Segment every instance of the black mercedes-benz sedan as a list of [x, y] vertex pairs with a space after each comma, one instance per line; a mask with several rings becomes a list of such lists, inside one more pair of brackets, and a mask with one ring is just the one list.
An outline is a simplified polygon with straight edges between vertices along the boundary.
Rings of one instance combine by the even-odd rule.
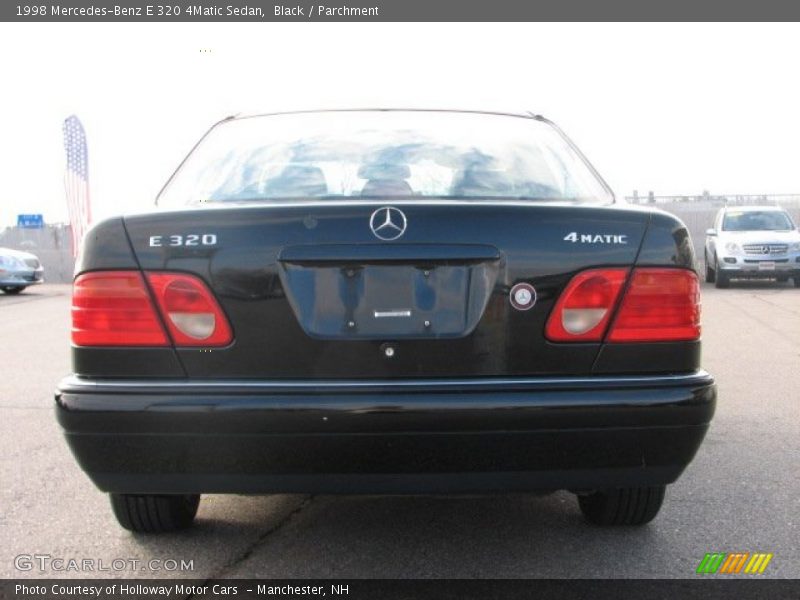
[[691, 240], [681, 220], [660, 211], [620, 204], [586, 159], [554, 124], [540, 116], [459, 111], [361, 110], [302, 112], [228, 118], [211, 128], [167, 182], [152, 212], [103, 220], [87, 234], [76, 269], [72, 305], [73, 375], [61, 381], [56, 397], [57, 415], [73, 453], [94, 484], [107, 493], [121, 526], [135, 531], [158, 532], [184, 527], [194, 520], [201, 493], [457, 493], [570, 489], [589, 522], [632, 526], [650, 521], [662, 506], [666, 485], [675, 481], [697, 452], [715, 409], [714, 379], [700, 368], [700, 298]]

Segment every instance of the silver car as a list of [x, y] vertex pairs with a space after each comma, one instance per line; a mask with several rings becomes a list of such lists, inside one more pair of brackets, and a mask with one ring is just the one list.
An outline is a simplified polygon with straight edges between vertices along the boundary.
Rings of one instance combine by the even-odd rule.
[[800, 287], [800, 233], [791, 217], [784, 209], [774, 206], [740, 206], [722, 208], [716, 216], [714, 227], [706, 232], [705, 250], [706, 280], [720, 288], [728, 287], [731, 278], [775, 278], [779, 281], [786, 281], [791, 277], [796, 287]]
[[29, 286], [44, 283], [44, 270], [37, 256], [29, 253], [0, 247], [0, 289], [7, 294], [17, 294]]

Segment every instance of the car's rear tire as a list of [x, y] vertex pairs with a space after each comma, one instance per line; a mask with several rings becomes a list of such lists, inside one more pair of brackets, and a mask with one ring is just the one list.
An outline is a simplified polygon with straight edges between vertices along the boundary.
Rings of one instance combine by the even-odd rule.
[[794, 287], [800, 288], [800, 277], [794, 277], [793, 279]]
[[662, 505], [665, 494], [666, 486], [651, 486], [597, 491], [590, 494], [578, 495], [580, 509], [586, 519], [593, 524], [602, 525], [640, 525], [650, 522], [657, 514]]
[[5, 286], [1, 288], [0, 289], [7, 294], [12, 295], [18, 294], [24, 290], [24, 286]]
[[705, 273], [705, 279], [706, 283], [715, 283], [715, 270], [711, 266], [708, 257], [707, 253], [704, 253]]
[[187, 528], [192, 524], [198, 510], [200, 495], [151, 495], [109, 494], [114, 514], [120, 525], [131, 531], [143, 533], [162, 533]]

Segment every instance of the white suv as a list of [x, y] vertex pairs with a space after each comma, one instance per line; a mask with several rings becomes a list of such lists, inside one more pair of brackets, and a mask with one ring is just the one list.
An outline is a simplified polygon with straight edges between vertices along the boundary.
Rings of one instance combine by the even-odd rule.
[[727, 288], [731, 278], [775, 278], [779, 281], [786, 281], [792, 276], [795, 287], [800, 287], [800, 233], [789, 214], [783, 208], [772, 206], [723, 207], [717, 214], [714, 227], [706, 232], [705, 250], [706, 282], [715, 283], [718, 288]]

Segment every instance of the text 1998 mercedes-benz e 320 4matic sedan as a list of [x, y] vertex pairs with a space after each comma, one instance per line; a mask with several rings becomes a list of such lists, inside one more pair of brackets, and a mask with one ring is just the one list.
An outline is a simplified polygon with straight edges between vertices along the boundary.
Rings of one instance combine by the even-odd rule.
[[166, 185], [153, 212], [105, 220], [88, 232], [76, 270], [72, 312], [73, 375], [59, 383], [57, 415], [77, 461], [101, 490], [108, 492], [120, 525], [135, 531], [160, 532], [190, 525], [202, 493], [405, 493], [572, 490], [588, 520], [602, 524], [642, 524], [657, 515], [668, 483], [675, 481], [696, 453], [712, 418], [716, 396], [713, 379], [700, 368], [699, 288], [688, 231], [678, 219], [663, 212], [617, 204], [608, 188], [571, 142], [550, 122], [538, 116], [449, 111], [367, 110], [288, 113], [227, 119], [210, 129]]

